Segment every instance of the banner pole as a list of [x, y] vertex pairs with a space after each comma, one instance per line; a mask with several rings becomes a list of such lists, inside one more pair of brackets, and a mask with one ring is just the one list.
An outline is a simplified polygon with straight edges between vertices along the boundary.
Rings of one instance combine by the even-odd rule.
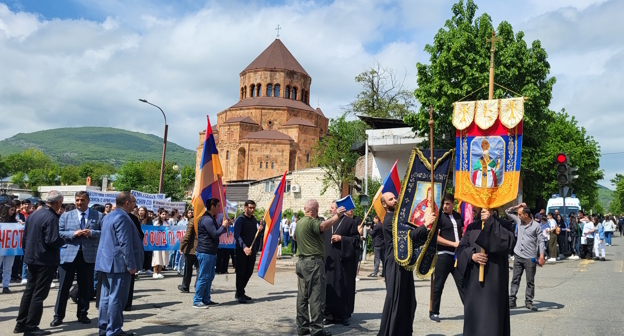
[[371, 205], [365, 214], [363, 218], [362, 222], [358, 227], [358, 228], [362, 228], [364, 224], [367, 217], [374, 206], [374, 203], [377, 198], [378, 196], [379, 198], [380, 191], [381, 191], [383, 187], [382, 185], [376, 194], [372, 202], [371, 201]]
[[[430, 106], [429, 111], [430, 118], [428, 123], [430, 131], [429, 135], [430, 145], [430, 167], [431, 173], [430, 172], [431, 189], [431, 196], [430, 203], [432, 207], [432, 213], [435, 208], [435, 198], [434, 169], [434, 156], [433, 133], [434, 126], [433, 113], [433, 108], [434, 107]], [[432, 272], [430, 283], [430, 312], [433, 308], [433, 289], [434, 275]]]

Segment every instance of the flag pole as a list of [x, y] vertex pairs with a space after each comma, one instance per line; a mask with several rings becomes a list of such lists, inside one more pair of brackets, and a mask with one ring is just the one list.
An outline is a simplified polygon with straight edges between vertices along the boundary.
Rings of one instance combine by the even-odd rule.
[[362, 223], [357, 227], [361, 229], [365, 222], [367, 217], [374, 206], [374, 203], [383, 188], [383, 184], [379, 189], [372, 201], [371, 204], [371, 205], [365, 214], [363, 218]]
[[226, 219], [226, 217], [229, 221], [229, 216], [225, 211], [224, 203], [225, 199], [224, 195], [222, 191], [221, 184], [221, 177], [219, 177], [217, 182], [221, 199], [220, 201], [223, 213], [224, 219]]
[[[434, 169], [434, 156], [433, 133], [434, 126], [433, 113], [433, 108], [431, 105], [429, 109], [429, 114], [430, 118], [428, 123], [430, 131], [429, 133], [430, 147], [430, 166], [431, 174], [430, 172], [431, 190], [431, 196], [430, 203], [432, 207], [432, 212], [435, 207], [435, 198]], [[433, 305], [433, 298], [434, 276], [432, 272], [430, 282], [430, 311], [432, 311]]]

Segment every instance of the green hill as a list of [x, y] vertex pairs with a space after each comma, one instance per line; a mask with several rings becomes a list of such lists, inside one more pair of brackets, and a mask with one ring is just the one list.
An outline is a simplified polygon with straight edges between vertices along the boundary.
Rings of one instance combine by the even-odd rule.
[[598, 201], [603, 207], [606, 211], [608, 211], [610, 203], [612, 202], [615, 196], [615, 191], [611, 190], [606, 187], [599, 184], [598, 185]]
[[[118, 167], [128, 160], [140, 161], [145, 160], [161, 160], [162, 150], [162, 138], [153, 135], [106, 127], [78, 127], [76, 128], [59, 128], [24, 134], [20, 133], [10, 138], [0, 141], [0, 155], [3, 156], [14, 153], [19, 153], [31, 147], [38, 149], [58, 163], [78, 165], [87, 162], [106, 162]], [[171, 161], [183, 166], [195, 166], [195, 152], [168, 141], [167, 147], [166, 160]]]

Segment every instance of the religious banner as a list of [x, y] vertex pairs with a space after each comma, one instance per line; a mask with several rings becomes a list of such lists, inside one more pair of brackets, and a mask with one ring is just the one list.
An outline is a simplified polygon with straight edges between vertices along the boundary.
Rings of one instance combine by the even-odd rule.
[[[431, 274], [437, 258], [436, 248], [437, 236], [437, 220], [433, 223], [425, 240], [413, 242], [409, 235], [409, 231], [424, 224], [426, 216], [432, 213], [438, 215], [441, 204], [442, 197], [446, 189], [447, 180], [450, 173], [452, 159], [454, 154], [454, 150], [434, 150], [433, 176], [434, 184], [431, 184], [431, 161], [417, 148], [413, 148], [405, 178], [401, 186], [401, 191], [393, 221], [393, 243], [395, 254], [395, 259], [399, 265], [409, 270], [415, 269], [417, 277], [424, 278]], [[433, 192], [434, 204], [431, 204], [431, 198]]]
[[519, 187], [522, 140], [522, 120], [524, 113], [524, 97], [483, 101], [459, 102], [454, 104], [452, 122], [456, 129], [456, 149], [457, 153], [455, 168], [455, 198], [481, 208], [496, 208], [516, 199]]

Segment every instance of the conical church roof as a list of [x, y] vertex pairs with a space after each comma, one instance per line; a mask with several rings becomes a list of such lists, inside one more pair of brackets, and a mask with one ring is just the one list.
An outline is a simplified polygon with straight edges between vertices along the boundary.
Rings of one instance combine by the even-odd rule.
[[309, 76], [305, 70], [281, 41], [280, 39], [276, 39], [273, 43], [266, 48], [256, 59], [243, 70], [243, 72], [259, 69], [279, 69], [290, 70], [302, 73]]

